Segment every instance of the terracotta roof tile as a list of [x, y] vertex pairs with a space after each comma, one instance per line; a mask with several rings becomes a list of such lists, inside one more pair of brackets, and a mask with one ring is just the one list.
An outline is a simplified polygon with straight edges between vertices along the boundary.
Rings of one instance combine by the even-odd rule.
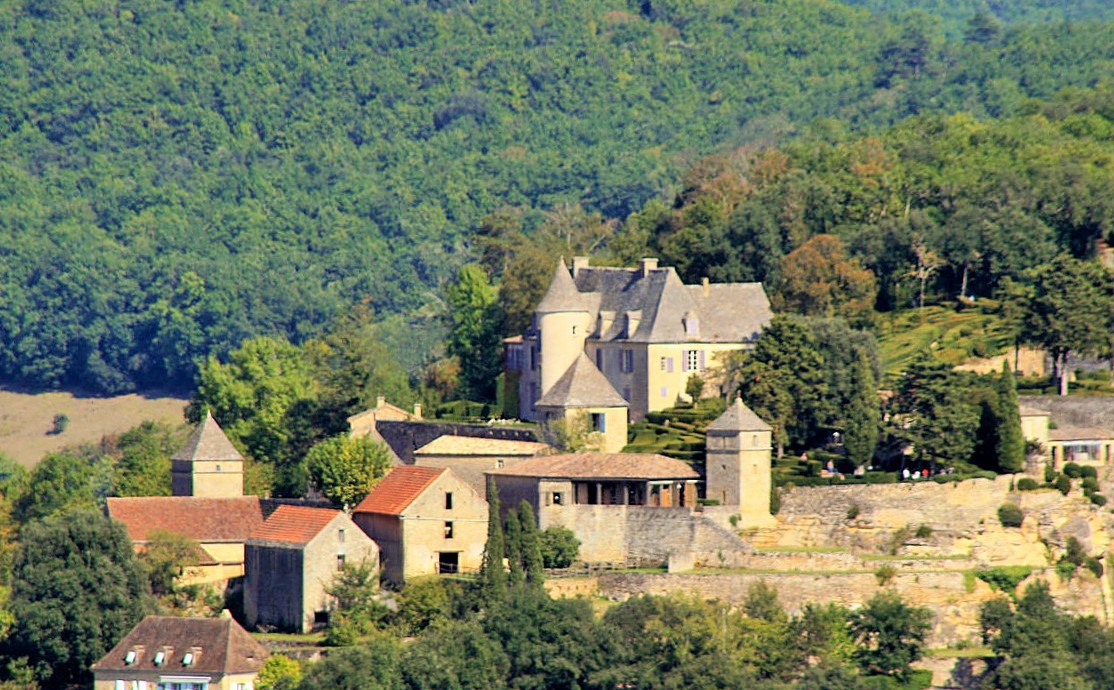
[[356, 513], [374, 513], [392, 515], [401, 515], [446, 469], [415, 466], [397, 466], [390, 471], [373, 489], [354, 511]]
[[341, 514], [341, 511], [334, 509], [287, 505], [280, 505], [266, 520], [249, 535], [249, 539], [306, 544], [313, 540], [331, 521]]
[[642, 453], [576, 453], [563, 455], [541, 456], [526, 460], [509, 467], [486, 471], [490, 475], [566, 479], [589, 479], [604, 480], [639, 479], [654, 480], [677, 479], [698, 479], [700, 475], [685, 462], [656, 454]]
[[[91, 667], [96, 671], [156, 671], [169, 675], [191, 675], [195, 673], [249, 673], [259, 671], [270, 653], [231, 618], [192, 618], [161, 616], [147, 616], [110, 651]], [[155, 655], [166, 648], [170, 648], [159, 665], [154, 664]], [[183, 656], [191, 651], [193, 656], [191, 665], [183, 665]], [[131, 664], [126, 663], [127, 654], [133, 650], [137, 652]]]
[[264, 521], [258, 496], [216, 498], [198, 497], [151, 497], [107, 498], [107, 510], [109, 517], [124, 524], [133, 542], [145, 542], [153, 530], [165, 530], [177, 533], [200, 542], [232, 542], [243, 541]]

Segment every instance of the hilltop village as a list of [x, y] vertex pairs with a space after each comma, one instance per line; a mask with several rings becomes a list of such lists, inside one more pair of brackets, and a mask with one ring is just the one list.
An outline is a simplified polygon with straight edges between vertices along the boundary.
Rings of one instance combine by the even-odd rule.
[[[433, 576], [486, 582], [493, 569], [540, 579], [539, 563], [516, 565], [526, 538], [546, 541], [546, 589], [551, 596], [621, 601], [648, 594], [692, 596], [746, 608], [765, 587], [791, 616], [833, 604], [857, 609], [890, 592], [930, 612], [922, 636], [934, 648], [979, 643], [986, 604], [1041, 582], [1065, 611], [1114, 623], [1114, 599], [1104, 565], [1113, 524], [1103, 498], [1114, 462], [1114, 409], [1104, 403], [1089, 406], [1090, 419], [1049, 398], [1055, 412], [1018, 404], [1013, 415], [1029, 449], [1016, 471], [959, 477], [949, 468], [918, 464], [916, 449], [908, 441], [876, 467], [855, 466], [833, 438], [827, 462], [809, 476], [774, 487], [778, 430], [736, 395], [726, 397], [725, 363], [734, 354], [751, 352], [775, 317], [760, 283], [685, 285], [673, 269], [646, 258], [635, 268], [596, 267], [580, 256], [569, 266], [560, 259], [526, 333], [504, 340], [504, 381], [528, 425], [466, 423], [424, 419], [421, 405], [405, 410], [379, 396], [375, 406], [348, 418], [348, 440], [381, 448], [385, 460], [348, 502], [316, 492], [307, 497], [268, 498], [245, 494], [245, 460], [208, 410], [172, 459], [172, 495], [107, 498], [106, 515], [123, 525], [137, 554], [160, 548], [173, 535], [191, 545], [191, 556], [172, 576], [173, 588], [233, 592], [236, 620], [147, 617], [92, 667], [97, 689], [202, 682], [229, 688], [249, 688], [270, 654], [245, 629], [309, 634], [323, 628], [333, 631], [347, 613], [345, 574], [358, 573], [371, 596], [386, 602]], [[698, 409], [708, 402], [699, 463], [639, 449], [633, 427], [654, 416]], [[948, 688], [963, 672], [979, 678], [986, 668], [942, 660], [924, 668]], [[518, 535], [518, 544], [492, 565], [492, 524]], [[355, 467], [341, 464], [329, 482], [344, 484]]]

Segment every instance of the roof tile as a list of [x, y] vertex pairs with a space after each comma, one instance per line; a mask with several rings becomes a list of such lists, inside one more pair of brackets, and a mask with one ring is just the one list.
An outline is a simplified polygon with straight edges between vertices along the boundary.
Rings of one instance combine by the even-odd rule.
[[586, 354], [581, 352], [571, 366], [553, 385], [548, 391], [535, 402], [535, 407], [627, 407], [628, 403], [615, 389], [611, 383], [588, 358]]
[[200, 497], [163, 497], [147, 497], [107, 498], [107, 510], [109, 517], [124, 524], [133, 542], [145, 542], [154, 530], [170, 531], [200, 542], [228, 542], [243, 541], [264, 521], [258, 496], [216, 498]]
[[566, 479], [644, 479], [649, 480], [682, 479], [698, 479], [700, 475], [685, 462], [657, 454], [641, 453], [586, 453], [579, 453], [537, 457], [521, 462], [509, 467], [486, 471], [490, 475]]
[[374, 513], [392, 515], [401, 515], [446, 469], [404, 465], [395, 467], [385, 476], [380, 481], [357, 507], [353, 513]]
[[234, 447], [209, 411], [191, 434], [184, 445], [173, 455], [172, 460], [189, 461], [242, 461], [243, 457]]
[[[167, 616], [147, 616], [104, 656], [91, 667], [96, 671], [158, 671], [165, 674], [220, 673], [249, 673], [258, 671], [270, 654], [267, 650], [231, 618], [191, 618]], [[155, 654], [167, 647], [172, 648], [159, 666], [154, 663]], [[134, 662], [128, 665], [125, 660], [129, 651], [137, 650], [142, 646], [142, 654], [137, 654]], [[193, 651], [193, 662], [188, 666], [183, 663], [185, 653]]]
[[280, 505], [261, 525], [251, 532], [248, 539], [284, 542], [304, 545], [309, 543], [342, 512], [335, 509], [288, 505]]

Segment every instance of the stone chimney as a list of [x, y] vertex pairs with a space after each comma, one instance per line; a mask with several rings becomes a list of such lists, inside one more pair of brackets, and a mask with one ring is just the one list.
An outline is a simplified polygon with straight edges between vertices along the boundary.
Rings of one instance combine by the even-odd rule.
[[703, 292], [703, 297], [708, 297], [710, 293], [710, 285], [708, 277], [703, 277], [701, 281]]
[[422, 412], [423, 414], [422, 405], [420, 402], [415, 402], [413, 408], [413, 417], [418, 420], [423, 419]]
[[574, 279], [580, 271], [590, 267], [590, 257], [582, 256], [574, 256], [572, 262], [572, 274]]
[[642, 258], [640, 261], [641, 277], [647, 277], [651, 271], [658, 268], [658, 258]]
[[384, 395], [378, 395], [376, 401], [376, 408], [383, 408], [386, 403], [386, 399]]

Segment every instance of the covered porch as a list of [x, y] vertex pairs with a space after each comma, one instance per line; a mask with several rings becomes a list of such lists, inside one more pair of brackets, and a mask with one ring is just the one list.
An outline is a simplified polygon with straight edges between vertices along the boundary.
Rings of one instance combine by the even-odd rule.
[[660, 480], [628, 479], [626, 480], [605, 480], [573, 481], [573, 493], [574, 505], [617, 505], [667, 507], [692, 507], [696, 505], [696, 480]]

